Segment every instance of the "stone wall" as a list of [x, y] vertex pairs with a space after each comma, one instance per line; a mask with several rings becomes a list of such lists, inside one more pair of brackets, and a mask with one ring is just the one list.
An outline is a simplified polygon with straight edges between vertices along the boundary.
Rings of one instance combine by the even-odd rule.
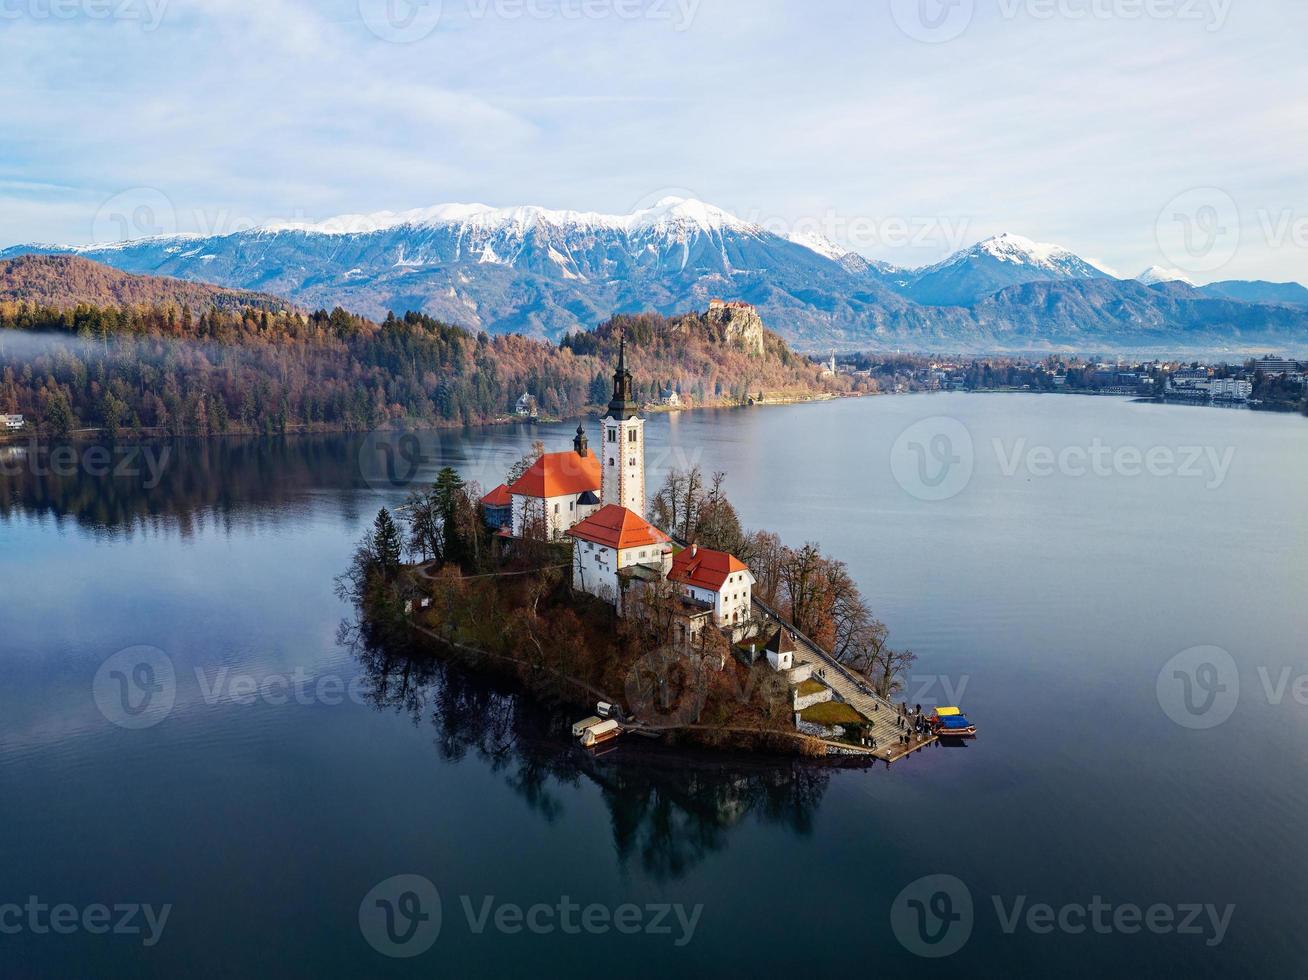
[[793, 693], [793, 708], [797, 713], [816, 704], [832, 701], [833, 693], [828, 687], [822, 690], [802, 697], [796, 689]]

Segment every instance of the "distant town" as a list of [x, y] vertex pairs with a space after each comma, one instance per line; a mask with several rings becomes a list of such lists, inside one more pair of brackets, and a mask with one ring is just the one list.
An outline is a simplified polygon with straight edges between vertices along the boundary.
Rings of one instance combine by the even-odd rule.
[[1057, 355], [1038, 360], [1009, 357], [945, 359], [919, 355], [868, 354], [834, 355], [826, 362], [826, 373], [867, 379], [885, 393], [945, 391], [974, 392], [1022, 391], [1117, 396], [1200, 404], [1248, 406], [1257, 409], [1308, 412], [1308, 363], [1274, 355], [1233, 364], [1172, 361], [1103, 360]]

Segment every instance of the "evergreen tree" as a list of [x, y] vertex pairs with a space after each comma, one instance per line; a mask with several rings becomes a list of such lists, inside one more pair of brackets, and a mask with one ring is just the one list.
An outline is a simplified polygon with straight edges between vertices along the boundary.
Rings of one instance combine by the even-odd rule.
[[383, 507], [379, 512], [374, 522], [373, 551], [378, 571], [387, 582], [393, 581], [399, 573], [402, 559], [402, 542], [400, 533], [388, 510]]

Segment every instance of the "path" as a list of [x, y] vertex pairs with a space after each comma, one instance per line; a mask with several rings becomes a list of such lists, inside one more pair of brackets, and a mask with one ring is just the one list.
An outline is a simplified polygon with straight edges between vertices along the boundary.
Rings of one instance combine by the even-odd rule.
[[794, 636], [801, 660], [807, 660], [812, 664], [814, 677], [831, 688], [838, 698], [848, 704], [870, 721], [877, 744], [876, 756], [889, 762], [893, 762], [935, 741], [935, 736], [928, 736], [907, 746], [900, 744], [899, 737], [905, 733], [896, 726], [898, 707], [876, 693], [863, 681], [838, 662], [831, 655], [785, 620], [773, 609], [757, 597], [752, 604], [764, 620], [786, 628]]

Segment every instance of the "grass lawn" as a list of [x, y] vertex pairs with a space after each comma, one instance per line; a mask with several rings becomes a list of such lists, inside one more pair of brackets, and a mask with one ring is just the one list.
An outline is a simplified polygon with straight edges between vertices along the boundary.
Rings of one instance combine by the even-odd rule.
[[797, 686], [797, 691], [800, 697], [804, 697], [821, 692], [827, 689], [826, 686], [815, 680], [810, 679], [804, 681]]
[[800, 716], [803, 720], [816, 724], [825, 725], [848, 724], [861, 724], [866, 720], [854, 709], [846, 703], [832, 701], [818, 704], [809, 707], [800, 712]]

